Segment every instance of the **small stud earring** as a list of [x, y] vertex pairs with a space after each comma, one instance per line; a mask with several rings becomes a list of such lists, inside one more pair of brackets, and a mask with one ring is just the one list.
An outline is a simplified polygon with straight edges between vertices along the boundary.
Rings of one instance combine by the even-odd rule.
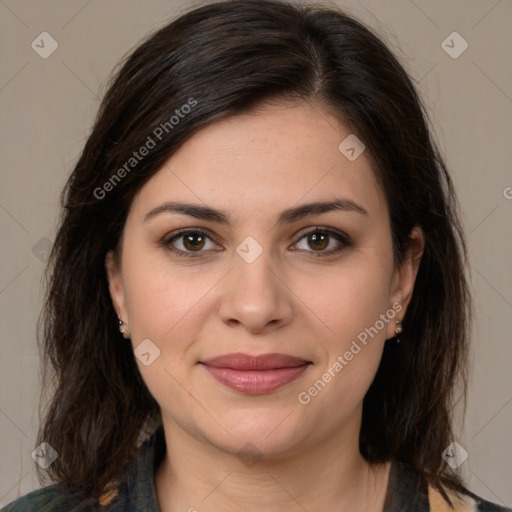
[[121, 320], [119, 316], [118, 315], [118, 319], [119, 329], [120, 333], [122, 334], [124, 338], [129, 338], [128, 329], [128, 327], [126, 323]]
[[[402, 321], [398, 320], [396, 322], [395, 334], [399, 334], [402, 333], [403, 329]], [[396, 343], [400, 343], [400, 341], [397, 337], [396, 342]]]

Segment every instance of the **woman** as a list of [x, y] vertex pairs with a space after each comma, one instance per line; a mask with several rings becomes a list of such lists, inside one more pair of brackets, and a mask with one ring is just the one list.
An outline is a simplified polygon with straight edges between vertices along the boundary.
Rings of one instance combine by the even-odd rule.
[[126, 61], [106, 95], [94, 127], [63, 194], [64, 213], [52, 253], [42, 349], [56, 374], [56, 387], [40, 430], [38, 454], [54, 484], [33, 492], [5, 507], [5, 511], [274, 511], [363, 510], [367, 511], [508, 510], [472, 494], [449, 462], [460, 456], [453, 441], [451, 413], [455, 390], [465, 391], [469, 296], [464, 274], [465, 250], [451, 180], [429, 132], [423, 107], [407, 74], [383, 43], [359, 22], [339, 11], [268, 1], [245, 0], [208, 5], [189, 12], [151, 36]]

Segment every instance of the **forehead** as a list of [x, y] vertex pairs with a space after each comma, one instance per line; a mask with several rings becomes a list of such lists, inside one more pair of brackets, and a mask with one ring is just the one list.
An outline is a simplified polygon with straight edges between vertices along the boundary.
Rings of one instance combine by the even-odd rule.
[[364, 151], [357, 159], [349, 160], [339, 148], [341, 142], [351, 135], [350, 130], [334, 115], [318, 104], [296, 103], [284, 105], [266, 105], [251, 113], [229, 117], [214, 122], [199, 130], [174, 153], [163, 166], [141, 189], [134, 200], [133, 209], [141, 215], [161, 202], [173, 200], [187, 200], [228, 210], [236, 210], [236, 215], [261, 216], [294, 204], [344, 197], [356, 201], [371, 213], [377, 214], [386, 208], [384, 198]]

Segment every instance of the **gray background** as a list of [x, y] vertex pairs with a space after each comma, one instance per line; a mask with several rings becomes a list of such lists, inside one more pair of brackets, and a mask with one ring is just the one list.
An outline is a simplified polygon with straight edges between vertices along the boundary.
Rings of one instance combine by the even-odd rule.
[[[0, 101], [2, 168], [0, 176], [0, 256], [1, 378], [0, 413], [1, 448], [0, 473], [0, 506], [39, 486], [30, 452], [35, 448], [39, 391], [39, 359], [35, 337], [35, 325], [41, 306], [41, 278], [48, 244], [55, 234], [60, 192], [84, 144], [113, 67], [140, 39], [197, 2], [179, 2], [168, 0], [44, 0], [0, 0]], [[510, 376], [512, 313], [512, 278], [510, 265], [512, 250], [512, 125], [511, 121], [512, 103], [512, 0], [360, 0], [335, 2], [372, 26], [393, 48], [417, 84], [458, 191], [470, 250], [472, 288], [475, 300], [475, 321], [468, 406], [464, 426], [457, 429], [455, 439], [470, 455], [460, 467], [472, 490], [492, 501], [512, 505], [510, 478], [512, 471], [512, 380]], [[441, 44], [455, 30], [470, 44], [458, 58], [451, 58]], [[59, 43], [56, 51], [44, 60], [30, 44], [46, 31]], [[456, 51], [461, 49], [460, 41], [448, 42]]]

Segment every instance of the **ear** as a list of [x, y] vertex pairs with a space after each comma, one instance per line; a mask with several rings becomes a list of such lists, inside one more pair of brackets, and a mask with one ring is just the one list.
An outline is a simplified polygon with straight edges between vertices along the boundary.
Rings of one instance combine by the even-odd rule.
[[118, 315], [123, 321], [128, 323], [127, 313], [125, 305], [125, 299], [124, 286], [120, 269], [115, 257], [112, 249], [107, 254], [105, 260], [105, 265], [106, 271], [110, 294], [114, 309]]
[[[397, 304], [392, 308], [397, 312], [396, 319], [401, 320], [405, 317], [406, 311], [412, 297], [414, 286], [424, 249], [424, 236], [420, 227], [416, 226], [411, 232], [410, 237], [409, 246], [402, 262], [395, 268], [392, 280], [390, 297], [391, 299], [391, 304]], [[396, 326], [395, 322], [389, 322], [388, 326], [387, 339], [391, 338], [395, 336], [395, 330]], [[401, 309], [397, 308], [400, 303]]]

